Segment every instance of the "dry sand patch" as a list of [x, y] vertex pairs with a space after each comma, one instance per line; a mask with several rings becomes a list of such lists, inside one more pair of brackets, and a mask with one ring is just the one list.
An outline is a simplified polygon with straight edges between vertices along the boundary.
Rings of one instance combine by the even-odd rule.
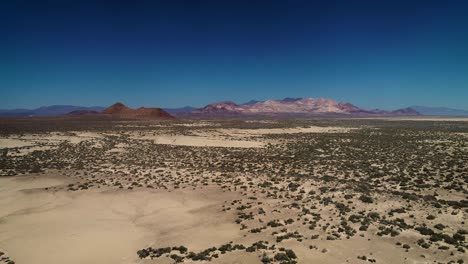
[[264, 143], [256, 141], [236, 140], [231, 140], [220, 138], [216, 136], [187, 136], [179, 135], [175, 136], [167, 135], [147, 135], [138, 138], [140, 139], [147, 140], [152, 140], [156, 144], [179, 145], [185, 146], [204, 147], [217, 147], [240, 148], [258, 148], [263, 147]]
[[64, 133], [52, 132], [54, 133], [40, 134], [29, 134], [21, 136], [10, 138], [0, 138], [0, 148], [18, 148], [30, 146], [45, 145], [55, 145], [62, 142], [66, 141], [73, 144], [77, 144], [81, 142], [89, 140], [93, 140], [103, 138], [103, 135], [93, 132], [74, 132]]
[[[0, 224], [0, 248], [7, 251], [9, 256], [19, 263], [81, 263], [113, 263], [133, 263], [137, 261], [136, 251], [143, 247], [173, 244], [178, 245], [182, 243], [196, 250], [227, 242], [239, 236], [237, 227], [230, 218], [235, 216], [220, 215], [218, 207], [220, 190], [206, 190], [203, 194], [190, 191], [169, 192], [143, 189], [137, 192], [125, 190], [89, 190], [85, 192], [69, 192], [65, 191], [47, 192], [42, 189], [46, 186], [62, 184], [61, 180], [51, 179], [33, 179], [1, 178], [0, 183], [0, 196], [2, 200], [0, 204], [1, 219]], [[40, 186], [40, 189], [32, 190], [32, 186]]]
[[0, 148], [17, 148], [22, 147], [35, 145], [31, 142], [30, 142], [23, 140], [11, 138], [1, 138], [0, 141]]
[[272, 134], [284, 134], [307, 133], [345, 133], [356, 128], [336, 127], [326, 127], [313, 126], [309, 127], [284, 128], [277, 128], [255, 129], [219, 129], [220, 132], [226, 134], [236, 136], [252, 136]]
[[97, 133], [87, 132], [72, 132], [67, 134], [59, 133], [52, 133], [47, 136], [46, 137], [47, 140], [55, 142], [67, 141], [73, 144], [77, 144], [82, 142], [84, 141], [102, 138], [103, 136]]

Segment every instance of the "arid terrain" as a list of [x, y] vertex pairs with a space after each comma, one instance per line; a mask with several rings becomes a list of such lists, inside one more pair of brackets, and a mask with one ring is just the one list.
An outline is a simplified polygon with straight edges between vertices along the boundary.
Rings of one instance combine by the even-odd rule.
[[68, 264], [185, 263], [459, 263], [467, 263], [468, 203], [468, 119], [395, 118], [375, 119], [264, 119], [136, 121], [97, 116], [81, 117], [0, 118], [0, 263]]

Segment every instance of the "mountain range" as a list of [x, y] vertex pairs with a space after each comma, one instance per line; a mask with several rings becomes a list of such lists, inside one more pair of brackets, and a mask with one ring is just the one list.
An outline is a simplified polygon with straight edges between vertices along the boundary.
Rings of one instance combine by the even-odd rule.
[[18, 109], [4, 110], [0, 110], [0, 116], [55, 116], [64, 115], [76, 111], [91, 111], [100, 112], [106, 108], [97, 106], [87, 107], [81, 106], [65, 105], [54, 105], [50, 106], [45, 106], [34, 109]]
[[468, 110], [455, 109], [451, 108], [443, 107], [437, 107], [417, 106], [413, 106], [409, 107], [417, 111], [423, 115], [432, 116], [443, 116], [462, 117], [468, 117]]
[[421, 115], [413, 109], [409, 108], [400, 109], [393, 111], [377, 110], [379, 109], [371, 110], [362, 109], [350, 103], [344, 102], [338, 102], [334, 100], [323, 98], [287, 98], [280, 100], [257, 101], [253, 100], [243, 104], [237, 104], [231, 101], [227, 101], [211, 104], [199, 109], [194, 110], [190, 113], [195, 116], [208, 116], [212, 117], [235, 116], [320, 116], [325, 115], [348, 116], [410, 116]]
[[468, 111], [464, 110], [442, 107], [413, 106], [392, 111], [388, 111], [376, 109], [370, 110], [360, 108], [348, 102], [338, 102], [334, 100], [322, 98], [292, 98], [288, 97], [280, 100], [268, 100], [264, 101], [254, 100], [239, 104], [229, 101], [219, 102], [207, 105], [201, 108], [197, 108], [188, 106], [179, 108], [147, 108], [141, 107], [137, 109], [132, 109], [121, 103], [117, 103], [107, 108], [98, 106], [88, 107], [68, 105], [55, 105], [42, 107], [34, 109], [22, 109], [0, 110], [0, 116], [48, 116], [71, 115], [92, 115], [101, 114], [129, 118], [160, 119], [168, 119], [174, 116], [186, 118], [221, 117], [266, 116], [291, 116], [295, 117], [320, 116], [414, 116], [418, 115], [433, 116], [453, 116], [468, 117]]

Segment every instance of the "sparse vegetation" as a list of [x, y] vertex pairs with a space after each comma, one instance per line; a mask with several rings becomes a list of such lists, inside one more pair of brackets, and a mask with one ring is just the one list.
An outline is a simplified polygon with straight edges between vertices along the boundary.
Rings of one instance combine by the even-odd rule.
[[[129, 192], [147, 190], [168, 192], [217, 189], [231, 195], [221, 202], [218, 218], [225, 217], [242, 235], [238, 241], [213, 246], [196, 253], [183, 246], [163, 245], [159, 248], [146, 247], [137, 251], [138, 258], [168, 258], [177, 263], [187, 261], [212, 261], [234, 251], [255, 255], [264, 263], [302, 263], [299, 247], [326, 255], [335, 249], [320, 247], [320, 243], [334, 244], [346, 239], [364, 238], [362, 244], [390, 241], [396, 252], [408, 251], [406, 257], [417, 259], [419, 250], [426, 250], [424, 262], [455, 262], [462, 258], [466, 250], [466, 214], [468, 189], [466, 175], [468, 168], [468, 125], [464, 122], [445, 122], [441, 124], [429, 121], [415, 122], [353, 119], [279, 120], [264, 122], [252, 120], [179, 121], [172, 123], [155, 123], [139, 121], [96, 120], [90, 117], [86, 126], [75, 120], [66, 121], [35, 119], [16, 119], [0, 120], [0, 133], [4, 138], [33, 139], [44, 147], [30, 151], [31, 146], [4, 148], [0, 155], [0, 176], [45, 175], [51, 171], [62, 172], [73, 182], [62, 186], [47, 187], [44, 192], [86, 192], [113, 189]], [[237, 140], [262, 142], [264, 147], [240, 147], [196, 146], [157, 143], [152, 139], [160, 135], [173, 135], [194, 137], [208, 135], [220, 140], [233, 141]], [[267, 129], [305, 127], [312, 126], [339, 126], [350, 130], [331, 133], [256, 133]], [[63, 136], [80, 139], [73, 143], [68, 140], [44, 141], [53, 132]], [[359, 261], [378, 262], [382, 256], [369, 254], [357, 256]], [[79, 133], [86, 129], [100, 136], [81, 139]], [[453, 255], [443, 258], [432, 252], [448, 252]], [[251, 244], [241, 243], [244, 239], [257, 242]], [[281, 248], [292, 245], [291, 249]]]

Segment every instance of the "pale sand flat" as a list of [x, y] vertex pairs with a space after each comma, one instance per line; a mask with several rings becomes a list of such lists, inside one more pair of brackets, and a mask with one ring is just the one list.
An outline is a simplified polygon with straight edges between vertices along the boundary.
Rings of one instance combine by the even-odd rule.
[[219, 190], [196, 192], [173, 192], [141, 190], [137, 192], [124, 190], [95, 190], [84, 192], [75, 192], [59, 191], [54, 193], [42, 191], [45, 186], [50, 186], [65, 183], [57, 179], [35, 178], [0, 178], [0, 210], [1, 214], [0, 235], [0, 248], [6, 251], [17, 263], [54, 264], [68, 263], [73, 264], [91, 263], [102, 264], [134, 263], [137, 259], [136, 250], [146, 246], [186, 245], [192, 250], [200, 250], [226, 242], [239, 236], [239, 229], [232, 219], [233, 215], [228, 216], [219, 212]]

